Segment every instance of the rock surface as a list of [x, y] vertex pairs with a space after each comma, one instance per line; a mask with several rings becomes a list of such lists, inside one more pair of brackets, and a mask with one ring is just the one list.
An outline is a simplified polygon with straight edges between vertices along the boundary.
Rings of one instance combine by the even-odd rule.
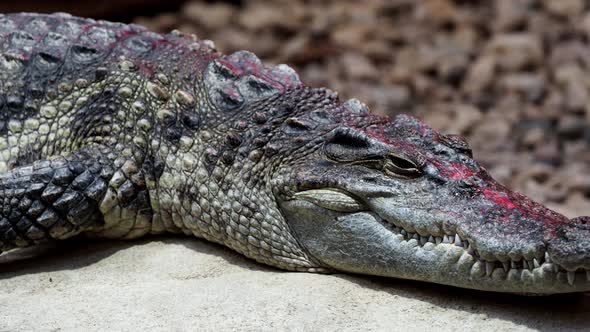
[[580, 295], [569, 296], [531, 297], [484, 293], [409, 281], [336, 274], [328, 275], [283, 272], [254, 263], [222, 247], [195, 239], [166, 237], [135, 242], [67, 243], [52, 249], [48, 255], [19, 261], [19, 257], [36, 254], [36, 250], [15, 252], [3, 257], [0, 266], [0, 331], [106, 331], [171, 331], [310, 331], [403, 331], [411, 330], [522, 331], [587, 329], [590, 309], [590, 296]]

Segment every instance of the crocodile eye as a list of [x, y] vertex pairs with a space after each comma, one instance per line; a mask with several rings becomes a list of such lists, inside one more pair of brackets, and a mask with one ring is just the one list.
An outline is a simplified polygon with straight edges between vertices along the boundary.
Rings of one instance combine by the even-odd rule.
[[401, 177], [406, 178], [415, 178], [420, 177], [423, 173], [421, 167], [412, 161], [399, 156], [393, 155], [389, 155], [386, 160], [383, 167], [384, 172], [389, 175]]

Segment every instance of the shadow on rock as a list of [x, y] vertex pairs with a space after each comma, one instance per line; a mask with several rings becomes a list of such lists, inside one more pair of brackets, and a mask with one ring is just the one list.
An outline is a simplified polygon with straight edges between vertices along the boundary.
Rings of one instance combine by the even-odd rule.
[[31, 247], [14, 250], [0, 255], [0, 280], [22, 275], [67, 270], [74, 270], [91, 265], [120, 251], [135, 246], [142, 245], [155, 241], [167, 244], [178, 244], [197, 252], [208, 255], [214, 255], [223, 259], [229, 263], [249, 270], [264, 271], [278, 271], [278, 269], [267, 267], [245, 258], [236, 252], [217, 244], [189, 237], [152, 236], [137, 240], [125, 241], [76, 238], [64, 241], [48, 242]]
[[434, 306], [448, 310], [453, 310], [481, 316], [491, 320], [511, 321], [515, 324], [541, 331], [548, 331], [578, 329], [584, 329], [590, 326], [590, 293], [583, 294], [579, 293], [544, 296], [529, 296], [514, 294], [486, 292], [409, 280], [358, 275], [338, 275], [343, 279], [357, 284], [363, 287], [387, 293], [391, 295], [430, 303]]
[[[366, 289], [387, 293], [393, 297], [399, 297], [428, 303], [439, 308], [476, 315], [492, 320], [509, 321], [521, 326], [543, 331], [587, 328], [590, 321], [590, 294], [576, 294], [545, 296], [527, 296], [477, 291], [414, 281], [389, 278], [358, 275], [335, 274], [338, 278], [358, 285]], [[0, 279], [8, 279], [15, 276], [47, 272], [78, 269], [95, 263], [116, 253], [121, 250], [155, 241], [167, 244], [181, 245], [202, 254], [223, 259], [229, 264], [236, 265], [248, 270], [275, 273], [280, 270], [254, 262], [231, 250], [220, 245], [188, 237], [155, 236], [135, 241], [113, 241], [77, 239], [55, 243], [47, 243], [39, 246], [11, 251], [0, 256]]]

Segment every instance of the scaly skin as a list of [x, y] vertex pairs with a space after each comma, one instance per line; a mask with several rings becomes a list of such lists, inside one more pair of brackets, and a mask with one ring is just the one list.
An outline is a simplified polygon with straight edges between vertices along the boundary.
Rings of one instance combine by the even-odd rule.
[[64, 239], [77, 235], [125, 239], [166, 232], [191, 234], [224, 245], [262, 263], [289, 270], [315, 272], [341, 271], [412, 279], [490, 291], [549, 294], [590, 290], [586, 272], [590, 269], [590, 227], [588, 218], [568, 219], [498, 184], [473, 159], [468, 145], [461, 137], [441, 134], [411, 116], [399, 116], [393, 120], [368, 113], [366, 107], [355, 99], [341, 103], [331, 90], [304, 87], [293, 70], [284, 65], [265, 67], [253, 54], [244, 51], [225, 56], [216, 52], [209, 42], [178, 33], [159, 35], [136, 26], [77, 18], [66, 15], [15, 14], [0, 16], [0, 198], [0, 251], [28, 246], [47, 239]]

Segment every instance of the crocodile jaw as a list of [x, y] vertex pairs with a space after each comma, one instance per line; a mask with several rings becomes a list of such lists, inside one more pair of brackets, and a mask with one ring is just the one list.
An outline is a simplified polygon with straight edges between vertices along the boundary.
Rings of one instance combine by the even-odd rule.
[[330, 210], [313, 203], [308, 199], [295, 199], [286, 201], [281, 204], [296, 237], [309, 254], [327, 268], [347, 272], [425, 281], [454, 286], [488, 291], [539, 294], [548, 294], [590, 291], [590, 275], [586, 270], [580, 269], [575, 272], [568, 272], [552, 261], [548, 253], [541, 259], [489, 263], [478, 257], [477, 250], [457, 233], [426, 237], [407, 231], [402, 227], [372, 211], [346, 212]]

